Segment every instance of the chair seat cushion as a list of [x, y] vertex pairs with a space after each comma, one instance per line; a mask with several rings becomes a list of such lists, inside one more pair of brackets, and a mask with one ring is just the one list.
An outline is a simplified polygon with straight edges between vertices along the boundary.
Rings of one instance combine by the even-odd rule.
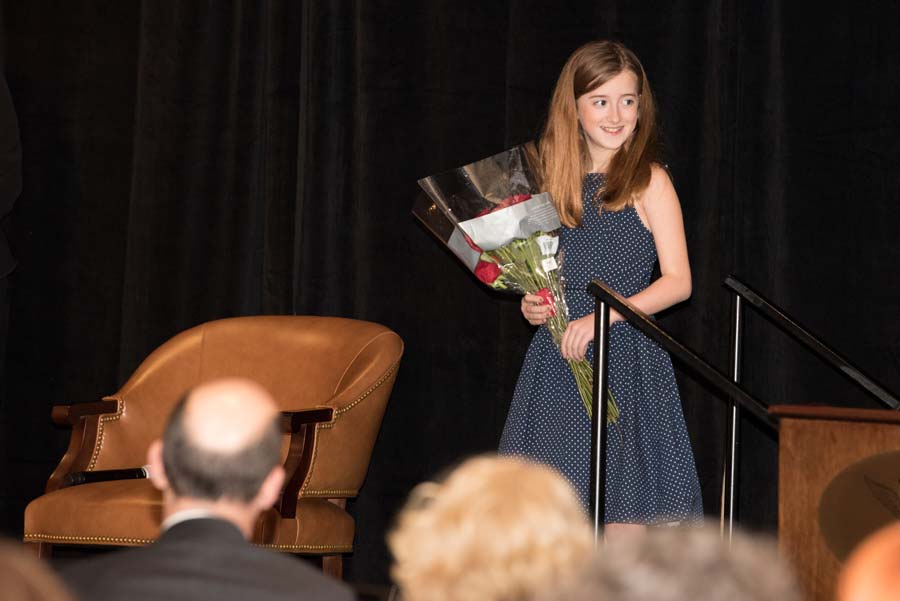
[[[25, 510], [24, 537], [25, 542], [59, 544], [129, 546], [145, 545], [156, 539], [162, 517], [162, 497], [149, 480], [120, 480], [87, 484], [53, 491], [32, 501]], [[275, 509], [268, 510], [259, 518], [252, 542], [280, 551], [309, 554], [343, 553], [352, 551], [354, 521], [343, 509], [325, 499], [309, 498], [300, 500], [296, 519], [282, 519]]]
[[57, 490], [33, 500], [26, 508], [24, 519], [24, 538], [26, 542], [46, 542], [54, 544], [65, 544], [135, 546], [149, 543], [156, 539], [162, 514], [162, 495], [154, 488], [149, 480], [118, 480], [81, 485]]

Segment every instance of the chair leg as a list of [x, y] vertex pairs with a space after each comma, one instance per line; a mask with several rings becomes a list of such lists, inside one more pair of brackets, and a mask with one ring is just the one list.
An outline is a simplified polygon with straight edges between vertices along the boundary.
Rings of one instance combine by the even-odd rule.
[[53, 544], [42, 542], [24, 542], [23, 545], [25, 549], [31, 552], [39, 558], [47, 560], [52, 556]]
[[338, 580], [342, 580], [342, 555], [339, 554], [335, 555], [322, 556], [322, 570], [326, 575]]

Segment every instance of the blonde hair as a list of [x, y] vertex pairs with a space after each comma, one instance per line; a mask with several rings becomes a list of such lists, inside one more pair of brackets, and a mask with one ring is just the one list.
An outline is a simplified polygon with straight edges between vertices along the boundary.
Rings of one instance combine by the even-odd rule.
[[74, 601], [74, 596], [67, 592], [62, 583], [48, 567], [40, 560], [23, 549], [6, 542], [1, 542], [0, 550], [0, 601]]
[[518, 459], [486, 456], [471, 459], [452, 472], [443, 483], [424, 483], [414, 489], [406, 506], [399, 515], [395, 529], [388, 535], [388, 543], [395, 559], [391, 573], [405, 601], [516, 601], [530, 598], [535, 592], [572, 574], [589, 558], [593, 548], [593, 535], [586, 515], [572, 488], [564, 478], [549, 468]]
[[639, 97], [637, 126], [630, 138], [613, 156], [606, 174], [606, 179], [598, 200], [604, 209], [617, 210], [633, 204], [634, 200], [649, 184], [656, 151], [656, 111], [652, 92], [643, 67], [635, 54], [620, 43], [608, 41], [594, 41], [580, 47], [569, 57], [562, 70], [553, 93], [546, 124], [539, 145], [542, 188], [551, 193], [563, 224], [572, 228], [580, 224], [582, 217], [582, 186], [585, 175], [590, 169], [591, 161], [583, 131], [579, 122], [576, 103], [578, 98], [602, 85], [624, 71], [631, 71], [636, 77]]

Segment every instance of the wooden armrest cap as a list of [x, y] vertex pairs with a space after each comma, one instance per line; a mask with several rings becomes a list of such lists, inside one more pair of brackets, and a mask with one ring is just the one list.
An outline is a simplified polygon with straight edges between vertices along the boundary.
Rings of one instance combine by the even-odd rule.
[[118, 402], [113, 400], [103, 400], [94, 402], [80, 403], [68, 405], [57, 405], [52, 408], [51, 413], [51, 418], [53, 422], [59, 425], [72, 425], [83, 417], [90, 415], [113, 414], [118, 411]]
[[295, 411], [285, 411], [281, 413], [281, 424], [284, 432], [298, 432], [302, 426], [307, 424], [328, 422], [332, 421], [335, 409], [327, 407], [319, 407], [317, 408]]

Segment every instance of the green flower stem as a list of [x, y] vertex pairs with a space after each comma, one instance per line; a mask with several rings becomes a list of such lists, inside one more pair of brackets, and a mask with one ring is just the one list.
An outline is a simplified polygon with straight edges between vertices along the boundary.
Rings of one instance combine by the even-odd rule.
[[[588, 416], [592, 418], [592, 389], [593, 373], [592, 366], [584, 359], [580, 361], [567, 361], [568, 364], [575, 377], [579, 392]], [[619, 412], [615, 398], [611, 390], [607, 387], [607, 406], [608, 414], [607, 419], [608, 423], [616, 423], [619, 416]]]
[[[511, 289], [521, 293], [534, 294], [544, 288], [549, 289], [554, 299], [554, 314], [545, 323], [558, 349], [568, 324], [568, 312], [559, 267], [548, 272], [544, 270], [542, 262], [545, 257], [536, 239], [547, 234], [538, 232], [526, 239], [515, 240], [499, 248], [483, 253], [482, 259], [496, 263], [501, 269], [502, 275], [493, 283], [494, 288]], [[575, 378], [580, 395], [589, 418], [592, 414], [592, 392], [593, 370], [587, 360], [575, 361], [566, 361]], [[608, 422], [613, 424], [618, 420], [619, 412], [616, 401], [611, 391], [607, 388]]]

